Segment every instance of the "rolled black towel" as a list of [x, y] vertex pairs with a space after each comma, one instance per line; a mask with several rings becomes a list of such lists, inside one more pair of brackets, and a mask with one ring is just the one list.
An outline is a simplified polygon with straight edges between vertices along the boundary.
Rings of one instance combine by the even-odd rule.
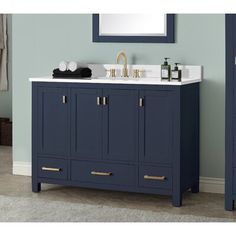
[[56, 78], [79, 78], [90, 77], [92, 76], [92, 72], [90, 68], [81, 68], [83, 67], [79, 68], [73, 72], [69, 71], [70, 70], [64, 71], [63, 72], [58, 69], [58, 68], [53, 70], [53, 77]]

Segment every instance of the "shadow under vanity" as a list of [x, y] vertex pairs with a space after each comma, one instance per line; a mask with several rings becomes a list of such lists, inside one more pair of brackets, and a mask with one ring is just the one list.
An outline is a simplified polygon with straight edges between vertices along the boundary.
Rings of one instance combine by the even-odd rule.
[[93, 72], [93, 76], [90, 80], [82, 79], [54, 79], [50, 77], [40, 78], [31, 78], [32, 86], [32, 138], [33, 151], [32, 156], [32, 187], [34, 192], [40, 192], [42, 183], [46, 183], [103, 189], [167, 195], [172, 196], [172, 202], [174, 206], [182, 206], [182, 194], [190, 189], [194, 193], [199, 192], [199, 84], [201, 80], [201, 66], [183, 66], [183, 78], [181, 82], [171, 81], [163, 81], [159, 78], [161, 66], [157, 65], [139, 65], [133, 66], [127, 65], [128, 71], [132, 69], [147, 70], [138, 78], [108, 78], [105, 73], [114, 67], [118, 72], [122, 69], [121, 65], [89, 65]]

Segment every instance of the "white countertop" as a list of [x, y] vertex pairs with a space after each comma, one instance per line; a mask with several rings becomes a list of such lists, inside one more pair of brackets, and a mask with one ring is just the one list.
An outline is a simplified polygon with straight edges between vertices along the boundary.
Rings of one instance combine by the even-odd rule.
[[113, 79], [105, 77], [94, 77], [86, 79], [87, 78], [82, 79], [66, 78], [54, 78], [51, 76], [47, 76], [43, 77], [39, 77], [31, 78], [29, 80], [32, 82], [56, 82], [77, 83], [89, 83], [94, 84], [92, 83], [113, 84], [126, 84], [155, 85], [179, 85], [177, 86], [201, 82], [201, 78], [189, 78], [191, 79], [182, 78], [182, 81], [180, 82], [172, 80], [173, 81], [163, 81], [162, 82], [160, 78], [137, 78], [139, 79], [130, 78], [126, 79], [122, 78], [115, 78]]
[[[174, 80], [170, 81], [162, 81], [160, 77], [161, 71], [161, 65], [128, 65], [128, 72], [131, 76], [134, 69], [139, 69], [141, 73], [141, 78], [136, 79], [131, 77], [127, 78], [121, 78], [122, 71], [123, 65], [111, 64], [86, 64], [92, 71], [92, 78], [85, 79], [67, 78], [58, 78], [54, 79], [52, 76], [38, 77], [28, 79], [32, 82], [55, 82], [78, 83], [94, 83], [117, 84], [125, 84], [160, 85], [184, 85], [193, 83], [197, 83], [202, 81], [202, 66], [196, 65], [180, 65], [179, 67], [182, 71], [182, 81], [180, 82]], [[116, 78], [109, 78], [109, 71], [111, 68], [116, 70]]]

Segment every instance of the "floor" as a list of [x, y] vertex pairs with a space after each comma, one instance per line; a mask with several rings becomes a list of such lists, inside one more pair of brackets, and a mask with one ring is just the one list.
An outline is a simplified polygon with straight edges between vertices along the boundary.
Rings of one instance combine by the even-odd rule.
[[103, 205], [115, 207], [134, 209], [158, 211], [169, 213], [178, 214], [198, 216], [208, 217], [225, 218], [236, 219], [236, 211], [230, 212], [224, 210], [224, 195], [220, 194], [203, 193], [193, 194], [188, 192], [184, 194], [183, 202], [183, 206], [179, 208], [172, 207], [171, 202], [171, 198], [166, 196], [152, 195], [121, 192], [97, 190], [81, 188], [67, 187], [43, 184], [41, 193], [32, 193], [31, 188], [31, 178], [24, 176], [12, 176], [12, 149], [9, 147], [0, 146], [0, 196], [11, 196], [37, 198], [44, 200], [55, 200], [76, 203], [82, 203], [94, 205]]

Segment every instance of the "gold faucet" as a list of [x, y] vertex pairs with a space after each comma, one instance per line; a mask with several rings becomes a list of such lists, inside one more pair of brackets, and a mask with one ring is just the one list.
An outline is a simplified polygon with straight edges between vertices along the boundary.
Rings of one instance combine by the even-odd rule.
[[117, 54], [116, 61], [118, 65], [121, 58], [122, 56], [124, 60], [124, 65], [122, 75], [122, 77], [129, 77], [128, 73], [127, 62], [127, 57], [124, 51], [121, 51]]

